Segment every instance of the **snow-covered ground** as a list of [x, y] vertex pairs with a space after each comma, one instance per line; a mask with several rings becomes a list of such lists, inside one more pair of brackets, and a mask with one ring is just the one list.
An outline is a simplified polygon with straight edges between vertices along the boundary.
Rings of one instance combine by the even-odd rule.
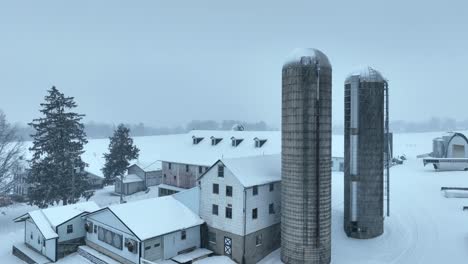
[[[462, 207], [468, 204], [468, 199], [460, 198], [445, 198], [440, 190], [441, 186], [458, 187], [468, 187], [468, 172], [436, 172], [430, 167], [423, 167], [421, 160], [416, 159], [416, 155], [430, 152], [432, 147], [432, 139], [442, 133], [394, 134], [394, 154], [407, 154], [408, 161], [403, 165], [396, 166], [391, 169], [391, 216], [385, 220], [385, 233], [380, 237], [368, 240], [359, 240], [347, 238], [343, 230], [343, 174], [335, 171], [332, 176], [332, 205], [333, 209], [332, 232], [332, 263], [360, 264], [365, 263], [466, 263], [468, 259], [468, 212], [463, 212]], [[27, 205], [19, 204], [0, 209], [0, 263], [23, 263], [11, 254], [11, 245], [15, 242], [21, 242], [23, 238], [23, 226], [12, 222], [12, 219], [35, 208]], [[91, 200], [95, 201], [101, 206], [118, 203], [120, 197], [112, 195], [113, 188], [109, 187], [97, 192]], [[126, 198], [128, 200], [138, 200], [157, 196], [157, 191], [154, 187], [149, 193], [139, 193]], [[215, 257], [196, 262], [200, 264], [218, 263], [223, 264], [232, 263], [227, 257]], [[86, 263], [83, 258], [74, 254], [63, 259], [57, 263], [61, 264]], [[279, 249], [260, 262], [262, 264], [279, 263]], [[340, 136], [333, 136], [333, 146], [341, 147], [343, 143], [337, 140]]]

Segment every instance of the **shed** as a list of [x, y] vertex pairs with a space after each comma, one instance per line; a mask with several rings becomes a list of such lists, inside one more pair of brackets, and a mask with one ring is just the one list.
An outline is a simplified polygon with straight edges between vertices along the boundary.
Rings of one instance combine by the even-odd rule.
[[444, 135], [440, 137], [433, 139], [433, 150], [430, 156], [437, 158], [468, 158], [468, 140], [464, 134], [457, 132], [449, 132]]

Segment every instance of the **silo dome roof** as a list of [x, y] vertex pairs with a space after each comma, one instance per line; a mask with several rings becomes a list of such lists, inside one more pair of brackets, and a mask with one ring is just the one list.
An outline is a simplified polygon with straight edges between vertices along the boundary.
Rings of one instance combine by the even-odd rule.
[[385, 80], [381, 73], [373, 68], [369, 66], [367, 66], [355, 71], [347, 76], [346, 81], [345, 79], [345, 84], [351, 82], [351, 77], [355, 76], [359, 76], [360, 80], [360, 81], [369, 82], [384, 82]]
[[[317, 61], [321, 67], [330, 67], [331, 69], [331, 65], [329, 61], [327, 56], [322, 52], [319, 50], [311, 48], [297, 48], [291, 53], [290, 53], [285, 62], [283, 66], [284, 67], [294, 64], [306, 65], [314, 63]], [[306, 58], [308, 59], [303, 59]]]

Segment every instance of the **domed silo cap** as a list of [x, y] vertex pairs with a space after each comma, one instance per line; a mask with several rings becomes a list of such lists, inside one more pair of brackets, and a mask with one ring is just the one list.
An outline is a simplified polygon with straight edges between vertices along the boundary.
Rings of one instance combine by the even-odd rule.
[[351, 79], [355, 76], [358, 76], [361, 82], [383, 82], [387, 81], [385, 79], [380, 72], [369, 66], [367, 66], [355, 71], [348, 75], [345, 81], [345, 84], [351, 83]]
[[290, 53], [283, 65], [283, 69], [289, 66], [305, 66], [318, 63], [320, 67], [325, 67], [332, 68], [328, 58], [324, 53], [319, 50], [311, 48], [297, 48], [291, 53]]

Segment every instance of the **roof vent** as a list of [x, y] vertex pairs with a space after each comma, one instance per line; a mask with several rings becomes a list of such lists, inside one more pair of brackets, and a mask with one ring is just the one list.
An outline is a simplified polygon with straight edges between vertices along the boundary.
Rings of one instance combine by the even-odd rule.
[[201, 141], [205, 138], [201, 137], [192, 136], [193, 142], [194, 146], [195, 145], [201, 142]]
[[218, 144], [218, 143], [222, 141], [223, 138], [217, 138], [213, 136], [211, 136], [211, 145], [214, 146]]
[[267, 139], [260, 139], [256, 137], [254, 139], [255, 143], [255, 147], [258, 148], [260, 148], [266, 143]]
[[235, 147], [236, 147], [241, 144], [241, 142], [244, 140], [240, 138], [231, 137], [232, 142], [232, 146]]

